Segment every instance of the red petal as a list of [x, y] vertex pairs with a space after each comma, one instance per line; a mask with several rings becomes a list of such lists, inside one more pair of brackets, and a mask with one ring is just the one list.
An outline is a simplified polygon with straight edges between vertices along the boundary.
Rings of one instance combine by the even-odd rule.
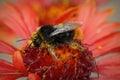
[[120, 24], [115, 22], [105, 22], [104, 24], [100, 25], [99, 26], [96, 30], [95, 28], [93, 31], [92, 30], [90, 36], [89, 36], [83, 41], [86, 42], [87, 44], [91, 44], [97, 40], [109, 35], [112, 33], [116, 32], [120, 27]]
[[89, 80], [120, 80], [120, 77], [119, 76], [117, 77], [112, 76], [110, 77], [103, 76], [105, 77], [101, 76], [103, 77], [99, 77], [95, 79], [93, 78]]
[[[17, 11], [19, 10], [15, 8], [17, 7], [13, 7], [13, 5], [7, 5], [7, 7], [5, 9], [1, 10], [1, 16], [0, 14], [1, 21], [2, 21], [10, 28], [15, 32], [17, 33], [17, 35], [23, 38], [28, 38], [28, 35], [30, 35], [28, 31], [25, 26], [21, 17], [21, 14]], [[11, 13], [13, 14], [8, 14]], [[15, 27], [16, 27], [16, 28], [15, 29]], [[16, 31], [16, 29], [17, 29], [17, 30]]]
[[[81, 7], [78, 15], [78, 19], [81, 21], [83, 21], [83, 26], [90, 21], [91, 21], [91, 18], [90, 17], [94, 15], [96, 10], [96, 5], [94, 0], [86, 0], [86, 1]], [[87, 27], [82, 27], [83, 31], [84, 29], [85, 28]]]
[[96, 0], [97, 4], [98, 5], [102, 5], [110, 1], [111, 0]]
[[120, 37], [118, 36], [120, 36], [120, 32], [116, 32], [116, 33], [111, 34], [108, 36], [101, 39], [97, 41], [91, 46], [89, 46], [91, 51], [93, 51], [93, 55], [96, 56], [100, 56], [105, 54], [109, 52], [113, 52], [117, 50], [118, 51], [120, 51], [119, 47], [120, 49], [120, 43], [119, 45], [120, 41]]
[[[120, 54], [118, 53], [114, 54], [113, 54], [107, 57], [108, 58], [103, 58], [103, 59], [97, 62], [98, 67], [99, 71], [99, 72], [102, 76], [108, 78], [106, 77], [110, 78], [119, 78], [120, 80], [120, 70], [119, 72], [120, 68]], [[115, 80], [116, 79], [114, 79], [114, 80]]]
[[18, 71], [14, 68], [13, 64], [10, 63], [4, 60], [0, 60], [0, 74], [5, 73], [9, 73]]
[[14, 51], [18, 50], [16, 48], [10, 45], [5, 42], [0, 40], [0, 52], [6, 53], [7, 54], [11, 54], [11, 56], [14, 52]]
[[22, 77], [24, 75], [18, 74], [0, 74], [0, 80], [16, 80], [18, 78]]
[[[89, 37], [91, 37], [91, 35], [92, 37], [91, 32], [94, 33], [98, 30], [99, 27], [101, 27], [101, 24], [105, 23], [108, 17], [113, 13], [113, 9], [109, 9], [99, 12], [95, 13], [92, 17], [92, 15], [87, 19], [89, 19], [82, 28], [81, 26], [82, 31], [83, 30], [84, 37], [83, 41], [84, 43], [88, 43]], [[89, 36], [88, 35], [89, 33]]]
[[30, 75], [29, 73], [28, 79], [31, 80], [41, 80], [41, 79], [37, 74], [31, 73]]
[[[23, 19], [25, 26], [27, 27], [31, 35], [33, 32], [36, 31], [37, 27], [38, 27], [38, 24], [39, 22], [38, 22], [37, 18], [38, 16], [35, 14], [35, 12], [33, 11], [30, 6], [23, 5], [22, 7], [23, 7], [22, 9], [20, 4], [20, 6], [18, 6], [18, 8], [22, 16], [22, 19]], [[24, 8], [24, 9], [23, 9]]]
[[77, 11], [78, 11], [78, 7], [74, 7], [76, 8], [71, 8], [66, 11], [54, 21], [53, 20], [53, 24], [64, 23], [62, 22], [70, 21], [70, 19], [74, 18], [74, 14], [75, 16]]
[[[19, 7], [14, 5], [14, 4], [7, 3], [6, 5], [7, 7], [1, 11], [1, 16], [0, 16], [2, 21], [15, 32], [18, 34], [16, 35], [18, 35], [22, 38], [29, 38], [31, 35], [34, 29], [35, 30], [38, 26], [38, 24], [36, 20], [38, 18], [34, 15], [34, 11], [31, 10], [33, 9], [31, 9], [27, 6], [22, 6], [24, 5], [19, 6]], [[20, 6], [21, 9], [19, 9]], [[23, 13], [24, 10], [24, 15]], [[13, 13], [11, 14], [8, 13]], [[22, 8], [22, 12], [21, 10]]]
[[22, 56], [20, 52], [21, 51], [16, 51], [15, 53], [14, 51], [13, 59], [13, 63], [16, 69], [25, 74], [27, 74], [27, 72], [23, 62]]

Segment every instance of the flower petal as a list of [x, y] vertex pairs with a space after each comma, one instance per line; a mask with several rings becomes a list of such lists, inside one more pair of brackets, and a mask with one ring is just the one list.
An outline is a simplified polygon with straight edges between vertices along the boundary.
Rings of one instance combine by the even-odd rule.
[[[2, 9], [1, 12], [0, 18], [2, 22], [3, 20], [4, 24], [5, 24], [15, 32], [16, 32], [18, 36], [25, 38], [29, 35], [29, 33], [25, 26], [24, 25], [22, 20], [21, 17], [20, 13], [16, 10], [16, 6], [14, 10], [14, 7], [10, 6], [7, 5], [6, 9]], [[9, 13], [13, 13], [14, 14], [9, 14]], [[17, 30], [16, 31], [16, 29], [17, 29]], [[26, 34], [28, 35], [25, 35]]]
[[[35, 13], [31, 8], [30, 6], [23, 5], [23, 8], [21, 8], [21, 6], [17, 6], [22, 16], [22, 19], [23, 19], [24, 23], [28, 29], [31, 35], [33, 32], [36, 31], [37, 28], [38, 27], [38, 23], [39, 23], [37, 19], [38, 16]], [[23, 8], [25, 8], [23, 9]], [[28, 15], [29, 14], [29, 15]]]
[[119, 75], [118, 77], [112, 77], [114, 76], [108, 77], [104, 76], [104, 77], [93, 78], [90, 80], [120, 80], [120, 79]]
[[[13, 31], [5, 25], [4, 26], [3, 22], [0, 21], [0, 37], [1, 35], [0, 40], [2, 40], [9, 43], [13, 43], [15, 39], [15, 35]], [[8, 36], [9, 34], [9, 40], [8, 37], [5, 36]]]
[[70, 8], [61, 15], [54, 21], [53, 20], [53, 24], [56, 24], [66, 22], [72, 20], [76, 14], [77, 10], [78, 12], [78, 7], [73, 7], [75, 8]]
[[[37, 20], [37, 18], [34, 13], [35, 12], [31, 10], [33, 9], [31, 9], [27, 6], [22, 6], [24, 5], [19, 6], [19, 7], [15, 5], [10, 3], [6, 3], [6, 7], [4, 10], [4, 7], [1, 11], [1, 16], [0, 17], [3, 22], [15, 32], [18, 34], [16, 35], [18, 35], [22, 38], [29, 38], [31, 35], [34, 29], [35, 30], [38, 26], [36, 18]], [[21, 7], [21, 9], [18, 8]], [[11, 14], [8, 13], [13, 13]], [[22, 8], [22, 12], [21, 10]]]
[[[112, 80], [112, 79], [115, 80], [119, 80], [120, 79], [120, 71], [119, 72], [120, 68], [120, 53], [115, 53], [117, 54], [113, 54], [107, 57], [108, 58], [103, 58], [103, 59], [97, 62], [99, 72], [101, 75], [101, 77], [105, 78], [109, 78], [107, 80], [110, 78], [112, 78], [111, 80]], [[119, 78], [119, 79], [113, 79], [114, 78]]]
[[28, 77], [29, 80], [41, 80], [41, 79], [37, 74], [31, 73], [30, 73]]
[[16, 51], [15, 53], [14, 51], [13, 59], [13, 63], [16, 69], [23, 73], [27, 74], [27, 72], [23, 62], [22, 56], [20, 52], [21, 51]]
[[13, 64], [10, 63], [4, 60], [1, 60], [0, 58], [0, 74], [5, 73], [9, 73], [18, 71], [14, 68]]
[[0, 74], [0, 80], [16, 80], [18, 78], [22, 77], [24, 75], [20, 74]]
[[97, 4], [98, 5], [102, 5], [110, 1], [111, 0], [96, 0]]
[[1, 52], [12, 55], [14, 52], [14, 51], [18, 50], [16, 48], [11, 45], [6, 43], [6, 42], [0, 40], [0, 52]]
[[86, 42], [88, 43], [86, 44], [91, 44], [99, 39], [100, 39], [113, 33], [119, 30], [117, 29], [120, 29], [120, 23], [112, 22], [106, 22], [100, 25], [99, 26], [96, 30], [95, 28], [90, 35], [91, 36], [89, 36], [83, 41]]
[[[101, 24], [105, 23], [105, 22], [109, 16], [113, 13], [113, 9], [111, 8], [109, 9], [107, 9], [99, 12], [95, 12], [97, 13], [93, 15], [94, 16], [90, 15], [89, 19], [81, 29], [82, 29], [84, 36], [83, 41], [84, 43], [88, 43], [89, 37], [93, 36], [91, 34], [92, 31], [93, 35], [96, 31], [101, 25]], [[90, 34], [89, 36], [87, 35]]]
[[[83, 26], [87, 25], [85, 24], [89, 22], [89, 19], [91, 21], [90, 17], [94, 15], [96, 10], [96, 7], [95, 0], [86, 0], [86, 2], [81, 6], [78, 16], [78, 20], [83, 21]], [[83, 29], [87, 27], [82, 27], [82, 30], [85, 30]]]
[[100, 56], [105, 54], [109, 52], [120, 51], [119, 47], [120, 49], [120, 43], [119, 45], [120, 41], [120, 37], [118, 36], [120, 36], [120, 32], [116, 32], [116, 33], [111, 34], [106, 37], [103, 38], [97, 41], [93, 44], [91, 45], [93, 46], [89, 46], [91, 51], [93, 51], [93, 56], [96, 56], [94, 57], [99, 56]]

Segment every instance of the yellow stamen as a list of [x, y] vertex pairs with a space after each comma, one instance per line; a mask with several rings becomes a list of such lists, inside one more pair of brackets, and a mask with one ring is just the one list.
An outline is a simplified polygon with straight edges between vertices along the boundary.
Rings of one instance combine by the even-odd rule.
[[30, 68], [30, 67], [29, 65], [27, 68], [27, 72]]
[[45, 76], [47, 75], [43, 74], [43, 78], [47, 77]]
[[103, 49], [103, 48], [100, 44], [98, 47], [99, 50]]
[[77, 49], [77, 45], [73, 43], [72, 42], [71, 48], [76, 49]]
[[42, 68], [45, 72], [46, 68], [44, 65]]
[[84, 48], [76, 43], [72, 43], [71, 46], [71, 48], [76, 49], [77, 49], [83, 52], [84, 50]]

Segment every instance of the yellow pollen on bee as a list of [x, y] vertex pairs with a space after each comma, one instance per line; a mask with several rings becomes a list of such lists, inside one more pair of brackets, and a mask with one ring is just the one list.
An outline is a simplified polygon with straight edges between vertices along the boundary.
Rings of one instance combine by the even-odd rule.
[[37, 32], [33, 32], [33, 35], [37, 34], [35, 33]]
[[51, 45], [50, 44], [46, 44], [47, 47], [49, 48]]
[[77, 49], [83, 52], [84, 50], [85, 49], [81, 46], [75, 43], [72, 43], [71, 46], [71, 48], [76, 49]]
[[59, 24], [60, 27], [64, 27], [63, 26], [62, 22], [61, 24]]
[[72, 43], [71, 48], [76, 49], [77, 49], [77, 45]]
[[74, 39], [77, 40], [82, 40], [83, 38], [83, 34], [80, 28], [76, 28], [74, 32], [75, 36], [74, 34]]
[[28, 44], [30, 44], [32, 41], [33, 40], [28, 40]]
[[98, 48], [99, 50], [103, 49], [103, 46], [99, 45]]
[[41, 48], [48, 48], [52, 45], [48, 44], [41, 43]]

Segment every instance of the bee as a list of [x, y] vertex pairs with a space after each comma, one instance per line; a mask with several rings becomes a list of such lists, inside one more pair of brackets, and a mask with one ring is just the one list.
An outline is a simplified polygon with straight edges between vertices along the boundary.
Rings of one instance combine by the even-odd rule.
[[54, 25], [44, 25], [38, 28], [37, 30], [33, 35], [30, 40], [30, 44], [35, 47], [42, 49], [44, 46], [48, 48], [49, 53], [53, 58], [55, 61], [57, 58], [55, 54], [54, 54], [53, 50], [56, 46], [61, 45], [68, 44], [74, 48], [76, 48], [80, 50], [80, 51], [84, 51], [83, 50], [82, 46], [81, 46], [75, 42], [73, 41], [76, 39], [81, 39], [82, 35], [81, 37], [81, 31], [79, 31], [79, 27], [83, 24], [81, 22], [73, 21], [65, 23]]

